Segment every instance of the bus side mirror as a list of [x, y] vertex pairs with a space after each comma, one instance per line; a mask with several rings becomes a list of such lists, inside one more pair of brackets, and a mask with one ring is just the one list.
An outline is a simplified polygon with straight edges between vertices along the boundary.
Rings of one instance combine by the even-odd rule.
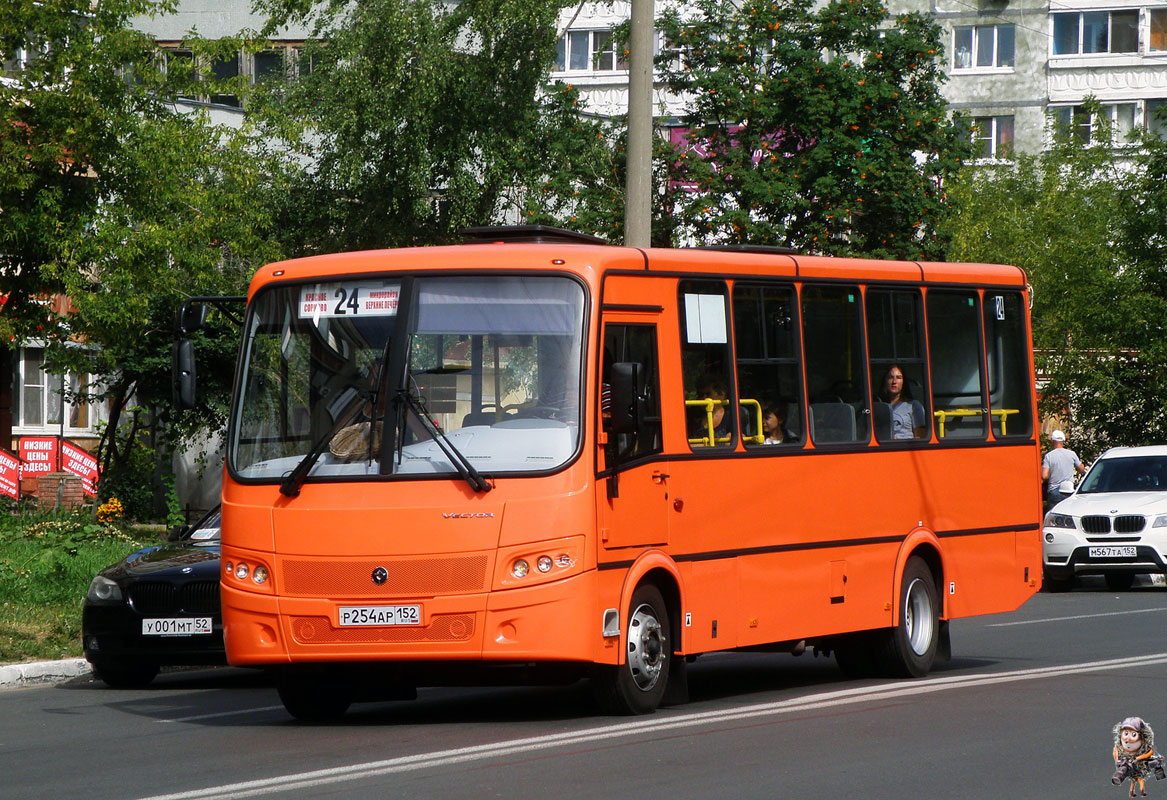
[[182, 339], [175, 342], [172, 351], [172, 374], [174, 398], [174, 403], [179, 410], [186, 410], [193, 409], [196, 405], [196, 364], [193, 341], [189, 339]]
[[180, 336], [188, 336], [202, 328], [206, 321], [209, 308], [205, 303], [193, 302], [189, 300], [182, 303], [175, 323]]
[[615, 434], [632, 434], [638, 432], [640, 420], [640, 400], [643, 395], [645, 379], [643, 365], [637, 362], [619, 362], [613, 364], [610, 377], [611, 387], [611, 424], [610, 431]]

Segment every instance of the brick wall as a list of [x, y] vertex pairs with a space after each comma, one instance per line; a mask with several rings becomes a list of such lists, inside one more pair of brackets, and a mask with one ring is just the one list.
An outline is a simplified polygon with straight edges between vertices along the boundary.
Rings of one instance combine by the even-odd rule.
[[87, 500], [83, 490], [83, 485], [80, 477], [69, 473], [56, 472], [39, 474], [37, 491], [38, 497], [38, 507], [43, 510], [49, 510], [58, 508], [71, 509], [83, 506]]

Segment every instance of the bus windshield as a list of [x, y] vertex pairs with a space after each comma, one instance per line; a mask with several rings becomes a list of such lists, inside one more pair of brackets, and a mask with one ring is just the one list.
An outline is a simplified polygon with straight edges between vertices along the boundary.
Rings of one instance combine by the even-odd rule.
[[467, 465], [487, 476], [544, 471], [566, 465], [578, 448], [584, 295], [581, 285], [563, 277], [517, 276], [402, 277], [394, 276], [279, 285], [262, 291], [253, 300], [247, 322], [241, 380], [230, 434], [229, 465], [240, 479], [279, 481], [298, 469], [309, 479], [320, 477], [360, 479], [393, 474], [448, 476], [464, 473]]

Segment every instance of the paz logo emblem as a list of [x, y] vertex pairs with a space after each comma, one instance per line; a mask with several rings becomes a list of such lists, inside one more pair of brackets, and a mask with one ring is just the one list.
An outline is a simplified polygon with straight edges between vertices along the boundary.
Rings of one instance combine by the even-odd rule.
[[387, 581], [388, 575], [387, 570], [383, 567], [379, 566], [372, 571], [372, 581], [378, 586], [382, 585]]

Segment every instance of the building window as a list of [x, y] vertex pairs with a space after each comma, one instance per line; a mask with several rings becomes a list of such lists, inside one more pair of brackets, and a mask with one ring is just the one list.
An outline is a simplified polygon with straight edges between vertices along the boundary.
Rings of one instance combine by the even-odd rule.
[[569, 71], [623, 71], [629, 68], [622, 48], [618, 50], [614, 36], [610, 30], [595, 30], [593, 31], [569, 31], [558, 41], [555, 70], [560, 72]]
[[252, 84], [263, 83], [274, 80], [279, 81], [285, 78], [286, 72], [283, 49], [261, 51], [253, 55]]
[[[1097, 140], [1096, 127], [1100, 119], [1092, 117], [1083, 105], [1050, 107], [1055, 126], [1060, 131], [1068, 131], [1082, 142], [1087, 143]], [[1134, 128], [1137, 108], [1137, 103], [1109, 103], [1101, 105], [1101, 114], [1111, 125], [1114, 145], [1128, 143], [1128, 138]]]
[[[240, 54], [235, 54], [226, 58], [214, 60], [211, 64], [211, 73], [216, 80], [224, 81], [236, 78], [240, 75]], [[237, 108], [241, 106], [239, 98], [233, 94], [215, 94], [210, 96], [210, 102], [214, 104], [231, 106]]]
[[86, 374], [81, 375], [71, 374], [67, 376], [68, 390], [62, 393], [63, 375], [44, 372], [44, 349], [39, 347], [21, 348], [14, 362], [11, 412], [14, 429], [26, 429], [20, 432], [60, 432], [63, 412], [66, 433], [93, 433], [96, 423], [105, 419], [100, 406], [70, 401], [72, 396], [89, 391], [92, 378]]
[[1167, 51], [1167, 9], [1149, 9], [1149, 50], [1153, 52], [1162, 52]]
[[1149, 133], [1160, 138], [1167, 138], [1167, 100], [1158, 99], [1160, 100], [1148, 100], [1146, 104], [1146, 126]]
[[957, 26], [954, 30], [954, 70], [985, 69], [1010, 69], [1014, 67], [1014, 25], [986, 25], [984, 26]]
[[979, 149], [979, 158], [1006, 158], [1012, 150], [1014, 137], [1014, 117], [1010, 115], [993, 117], [975, 117], [973, 121], [972, 139]]
[[1066, 55], [1112, 53], [1134, 53], [1138, 51], [1138, 32], [1139, 14], [1137, 10], [1053, 13], [1053, 33], [1052, 46], [1054, 55]]

